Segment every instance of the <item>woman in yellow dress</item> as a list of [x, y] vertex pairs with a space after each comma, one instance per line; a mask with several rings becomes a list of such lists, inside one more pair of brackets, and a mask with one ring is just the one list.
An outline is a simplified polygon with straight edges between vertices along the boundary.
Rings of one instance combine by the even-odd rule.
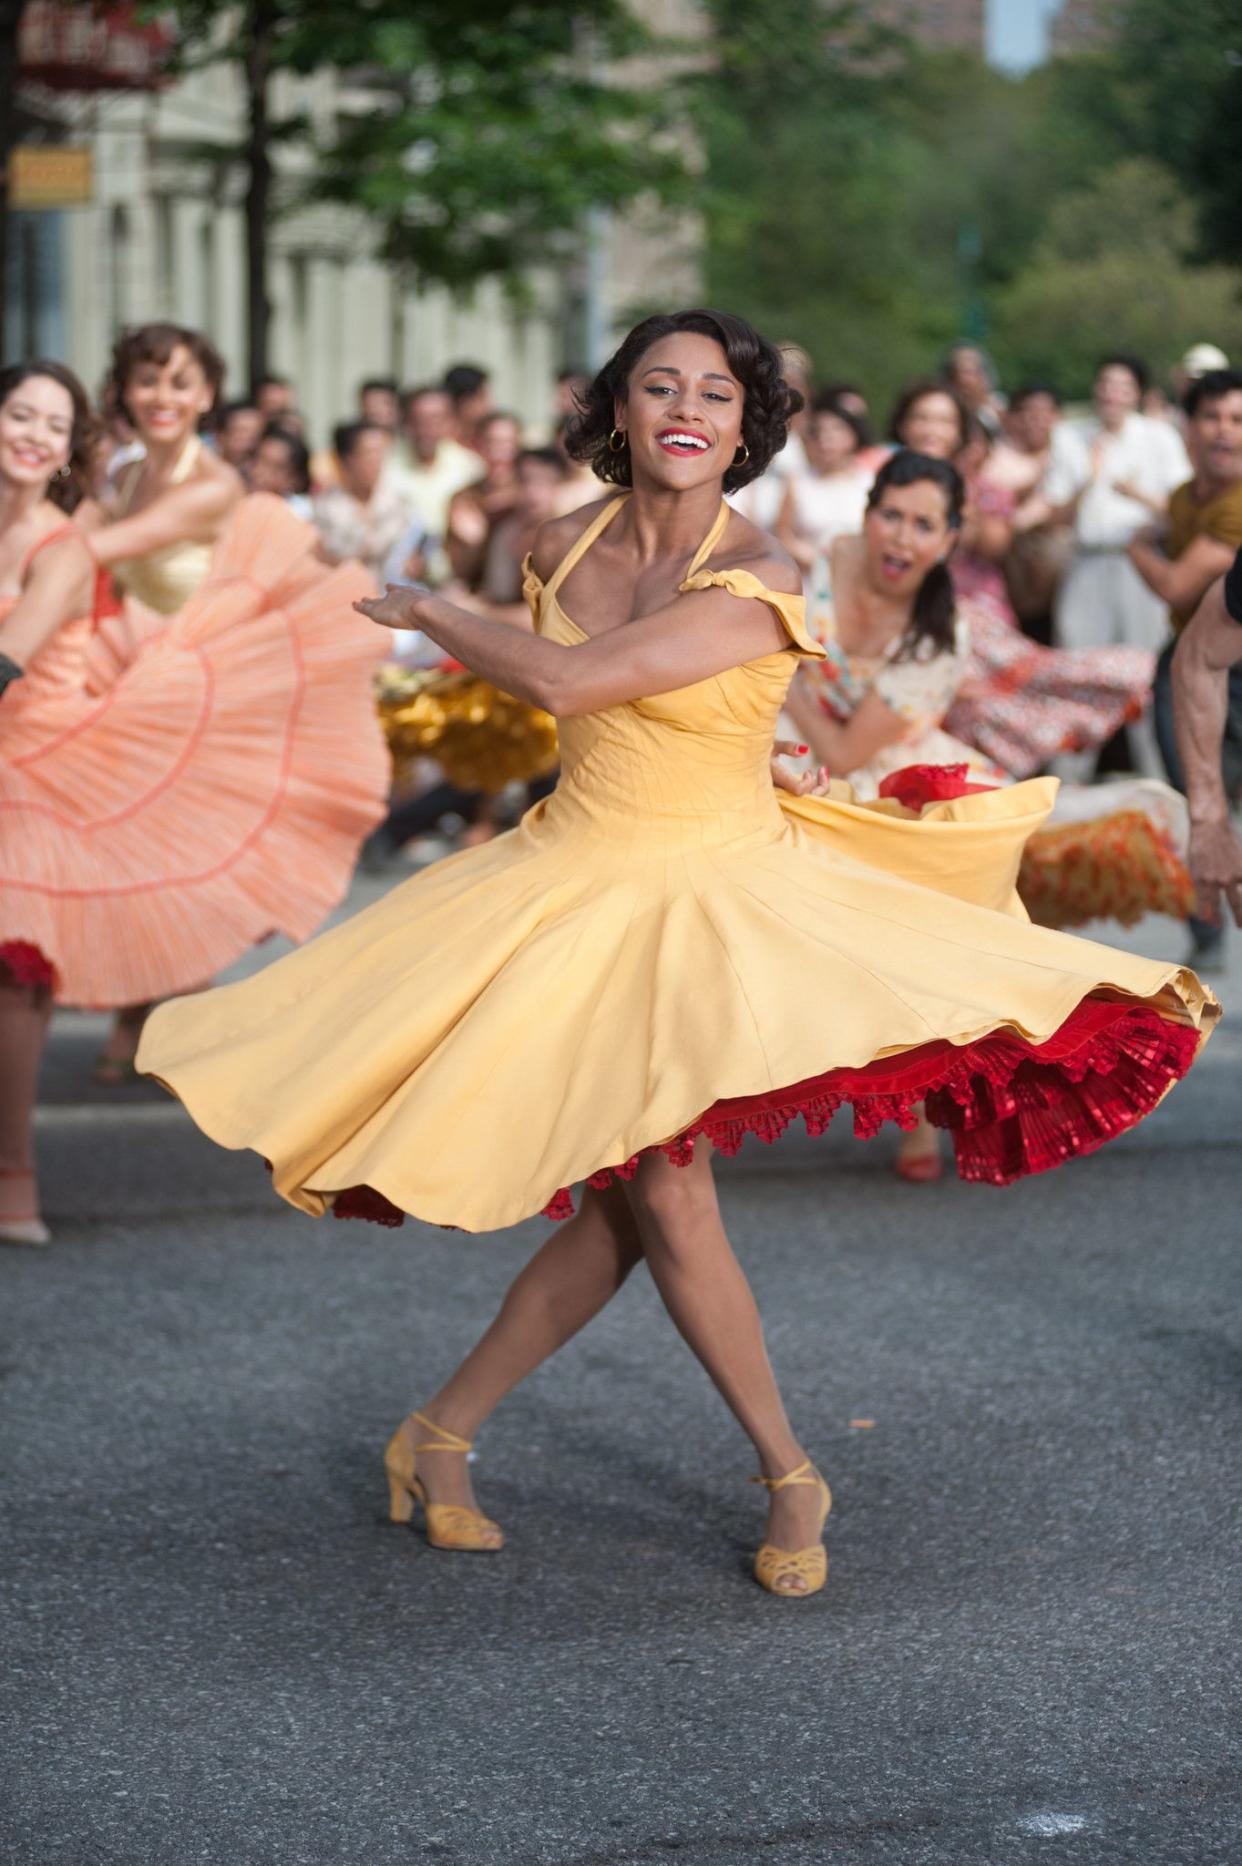
[[[622, 493], [542, 528], [528, 564], [534, 634], [472, 616], [430, 593], [396, 589], [358, 608], [387, 627], [419, 627], [465, 666], [560, 721], [560, 785], [508, 835], [437, 865], [257, 977], [155, 1011], [138, 1057], [218, 1143], [263, 1154], [278, 1192], [304, 1211], [492, 1230], [542, 1211], [571, 1220], [536, 1253], [466, 1362], [397, 1430], [385, 1454], [394, 1520], [425, 1504], [429, 1538], [443, 1548], [498, 1549], [502, 1534], [475, 1506], [466, 1459], [471, 1435], [510, 1389], [597, 1314], [639, 1261], [756, 1450], [770, 1510], [755, 1577], [774, 1594], [803, 1599], [824, 1583], [828, 1489], [785, 1416], [753, 1298], [721, 1223], [710, 1159], [753, 1133], [772, 1140], [800, 1113], [815, 1134], [848, 1099], [861, 1132], [911, 1120], [918, 1101], [954, 1133], [961, 1176], [999, 1184], [1095, 1148], [1146, 1114], [1191, 1063], [1217, 1008], [1192, 974], [1029, 925], [1013, 888], [1024, 840], [1049, 809], [1056, 785], [1043, 779], [912, 810], [777, 791], [769, 767], [777, 716], [798, 660], [824, 652], [806, 632], [797, 566], [721, 497], [767, 466], [797, 405], [774, 348], [734, 316], [700, 310], [644, 320], [595, 379], [571, 445]], [[576, 1217], [568, 1187], [587, 1183]]]

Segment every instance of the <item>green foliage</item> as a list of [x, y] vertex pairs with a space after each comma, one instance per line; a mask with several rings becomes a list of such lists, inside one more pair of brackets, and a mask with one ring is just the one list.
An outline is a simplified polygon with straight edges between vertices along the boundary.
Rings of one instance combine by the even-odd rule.
[[867, 8], [777, 0], [711, 0], [721, 51], [721, 76], [700, 79], [696, 108], [710, 176], [705, 198], [710, 296], [809, 348], [822, 376], [857, 378], [880, 413], [901, 380], [934, 366], [946, 344], [958, 335], [981, 336], [994, 349], [1006, 380], [1039, 373], [1074, 395], [1085, 393], [1098, 350], [1123, 341], [1166, 369], [1187, 343], [1205, 337], [1242, 351], [1237, 274], [1219, 261], [1242, 259], [1242, 218], [1233, 213], [1234, 244], [1202, 237], [1235, 191], [1238, 160], [1206, 173], [1206, 142], [1242, 157], [1240, 73], [1224, 48], [1242, 45], [1242, 0], [1129, 0], [1127, 34], [1117, 50], [1054, 60], [1019, 80], [992, 70], [973, 54], [924, 52], [889, 33], [882, 43], [867, 35]]
[[[583, 215], [593, 206], [621, 206], [641, 196], [675, 199], [687, 180], [684, 153], [662, 94], [618, 81], [616, 63], [648, 50], [652, 42], [621, 0], [596, 0], [588, 14], [568, 0], [417, 0], [254, 0], [238, 12], [213, 0], [182, 0], [179, 15], [190, 59], [229, 58], [245, 65], [257, 25], [263, 28], [272, 69], [308, 77], [330, 68], [344, 75], [347, 102], [329, 131], [316, 140], [305, 117], [272, 121], [272, 139], [301, 142], [314, 159], [302, 185], [282, 192], [285, 207], [321, 199], [359, 208], [376, 224], [382, 256], [407, 268], [412, 277], [464, 290], [489, 274], [515, 280], [525, 268], [566, 250], [581, 234]], [[221, 42], [220, 27], [231, 19], [237, 28]]]
[[1063, 196], [1050, 213], [1044, 233], [1018, 277], [998, 294], [995, 309], [996, 350], [1001, 363], [1013, 371], [1049, 378], [1084, 394], [1101, 351], [1120, 348], [1167, 363], [1196, 341], [1208, 338], [1242, 354], [1242, 308], [1238, 275], [1228, 267], [1188, 265], [1196, 237], [1194, 204], [1164, 167], [1145, 158], [1133, 158], [1106, 171], [1093, 186]]
[[1201, 258], [1242, 262], [1242, 220], [1237, 206], [1239, 166], [1242, 162], [1242, 0], [1129, 0], [1118, 16], [1121, 62], [1144, 103], [1139, 123], [1142, 148], [1171, 167], [1196, 200]]

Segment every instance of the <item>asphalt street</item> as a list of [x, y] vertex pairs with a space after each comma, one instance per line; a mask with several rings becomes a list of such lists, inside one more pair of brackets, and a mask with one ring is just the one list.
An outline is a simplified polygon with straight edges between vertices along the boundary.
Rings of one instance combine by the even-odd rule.
[[[757, 1291], [794, 1419], [834, 1485], [828, 1588], [809, 1603], [773, 1601], [747, 1577], [763, 1514], [747, 1449], [642, 1278], [494, 1418], [479, 1443], [478, 1491], [510, 1536], [501, 1556], [452, 1557], [385, 1523], [380, 1451], [392, 1428], [464, 1351], [545, 1227], [540, 1221], [491, 1238], [309, 1221], [273, 1199], [258, 1161], [214, 1150], [156, 1089], [97, 1090], [87, 1077], [103, 1021], [66, 1015], [56, 1024], [38, 1133], [54, 1248], [0, 1253], [0, 1595], [2, 1599], [0, 1857], [5, 1866], [662, 1866], [1132, 1866], [1226, 1866], [1242, 1857], [1238, 1605], [1242, 1033], [1227, 1020], [1196, 1072], [1139, 1131], [1097, 1156], [1007, 1191], [895, 1180], [892, 1139], [758, 1142], [721, 1172], [726, 1217]], [[1151, 921], [1123, 941], [1155, 954], [1181, 953], [1182, 930]], [[1242, 1012], [1242, 935], [1220, 993]]]

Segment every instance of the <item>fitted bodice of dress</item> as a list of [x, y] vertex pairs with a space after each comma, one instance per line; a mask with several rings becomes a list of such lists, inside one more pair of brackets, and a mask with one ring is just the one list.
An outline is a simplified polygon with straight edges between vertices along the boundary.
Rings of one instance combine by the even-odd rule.
[[[165, 616], [174, 613], [195, 593], [207, 576], [213, 555], [213, 545], [184, 539], [134, 558], [117, 560], [112, 573], [122, 590]], [[201, 454], [201, 442], [195, 437], [187, 444], [170, 477], [170, 485], [182, 484], [190, 476]], [[140, 462], [131, 467], [121, 489], [118, 516], [125, 516], [143, 470]]]
[[[683, 592], [717, 585], [737, 596], [762, 599], [778, 613], [790, 637], [789, 647], [678, 690], [558, 721], [563, 770], [556, 792], [542, 807], [542, 824], [551, 832], [602, 835], [621, 852], [665, 857], [699, 848], [728, 846], [782, 834], [783, 820], [773, 787], [769, 764], [777, 718], [799, 656], [818, 657], [823, 652], [804, 631], [802, 597], [769, 590], [747, 571], [703, 569], [723, 532], [731, 512], [724, 505], [680, 587]], [[540, 635], [570, 648], [588, 637], [559, 604], [558, 591], [564, 577], [625, 502], [620, 498], [600, 514], [545, 587], [527, 563], [525, 587]]]

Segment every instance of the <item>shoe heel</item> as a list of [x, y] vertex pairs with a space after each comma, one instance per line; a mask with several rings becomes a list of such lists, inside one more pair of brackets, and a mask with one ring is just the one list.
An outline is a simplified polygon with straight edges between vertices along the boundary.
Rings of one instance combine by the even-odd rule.
[[389, 1519], [392, 1524], [408, 1524], [412, 1519], [415, 1499], [405, 1480], [400, 1478], [389, 1472], [388, 1481], [390, 1502]]

